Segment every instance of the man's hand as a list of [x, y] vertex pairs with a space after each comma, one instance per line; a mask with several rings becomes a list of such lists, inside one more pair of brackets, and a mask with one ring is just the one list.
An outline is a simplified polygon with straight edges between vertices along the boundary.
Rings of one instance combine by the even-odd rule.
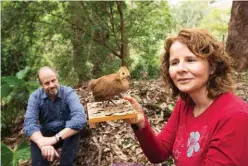
[[55, 159], [59, 159], [59, 155], [57, 151], [56, 151], [54, 147], [49, 145], [50, 146], [44, 146], [41, 148], [41, 152], [44, 159], [50, 161], [54, 161]]
[[131, 104], [133, 108], [137, 111], [137, 119], [136, 117], [135, 121], [132, 119], [126, 119], [123, 121], [125, 121], [130, 124], [136, 124], [139, 128], [143, 128], [145, 125], [145, 118], [143, 110], [141, 105], [133, 98], [129, 96], [124, 96], [123, 100], [124, 98], [124, 100], [128, 100]]
[[37, 144], [40, 149], [44, 146], [51, 146], [57, 143], [57, 140], [55, 136], [51, 137], [41, 137], [41, 138], [37, 140]]

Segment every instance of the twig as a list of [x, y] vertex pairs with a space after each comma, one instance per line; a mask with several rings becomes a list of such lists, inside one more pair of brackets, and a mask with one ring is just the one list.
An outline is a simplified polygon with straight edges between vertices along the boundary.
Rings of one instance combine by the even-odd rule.
[[[101, 166], [101, 162], [102, 150], [102, 146], [100, 145], [101, 143], [102, 141], [102, 136], [100, 136], [99, 140], [99, 142], [97, 140], [96, 137], [93, 137], [93, 140], [99, 151], [98, 154], [98, 164], [96, 165]], [[99, 143], [100, 142], [100, 143], [99, 145]]]
[[144, 106], [150, 108], [154, 109], [158, 109], [160, 111], [164, 110], [157, 104], [149, 103], [146, 104], [144, 104]]
[[[98, 144], [99, 148], [98, 146], [99, 150], [98, 161], [98, 166], [101, 166], [101, 162], [102, 150], [102, 146]], [[100, 136], [100, 142], [102, 142], [102, 136]]]

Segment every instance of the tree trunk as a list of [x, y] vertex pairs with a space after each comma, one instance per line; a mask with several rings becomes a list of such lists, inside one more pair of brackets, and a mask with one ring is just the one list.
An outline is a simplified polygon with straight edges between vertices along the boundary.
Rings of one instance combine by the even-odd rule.
[[74, 68], [78, 76], [78, 84], [83, 84], [87, 82], [90, 78], [91, 68], [88, 64], [88, 58], [86, 53], [88, 48], [88, 46], [85, 42], [84, 40], [85, 32], [83, 31], [84, 29], [84, 21], [80, 11], [80, 6], [79, 2], [73, 2], [71, 3], [72, 15], [72, 29], [73, 35], [71, 40], [72, 42], [73, 51], [73, 55], [72, 59]]
[[226, 50], [231, 57], [237, 62], [236, 65], [237, 69], [240, 70], [248, 69], [248, 2], [246, 1], [233, 1], [231, 13], [231, 16], [229, 24], [228, 35], [226, 45]]

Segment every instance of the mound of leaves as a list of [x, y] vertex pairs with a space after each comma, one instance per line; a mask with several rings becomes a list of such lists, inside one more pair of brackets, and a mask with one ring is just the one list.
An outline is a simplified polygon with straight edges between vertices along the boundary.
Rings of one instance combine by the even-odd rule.
[[[137, 141], [129, 124], [128, 124], [120, 120], [118, 121], [112, 121], [99, 123], [96, 128], [91, 129], [87, 128], [82, 132], [82, 138], [80, 144], [80, 150], [76, 165], [90, 165], [94, 166], [99, 165], [130, 165], [134, 164], [153, 165], [161, 165], [159, 164], [152, 164], [147, 160], [142, 151]], [[172, 109], [174, 105], [174, 101], [169, 98], [168, 90], [163, 87], [161, 81], [155, 80], [151, 81], [134, 81], [132, 84], [132, 88], [127, 94], [133, 96], [142, 105], [148, 119], [155, 132], [159, 132], [169, 117]], [[93, 102], [93, 97], [90, 91], [88, 91], [87, 87], [82, 86], [81, 88], [77, 89], [80, 96], [81, 103], [85, 106], [89, 102]]]

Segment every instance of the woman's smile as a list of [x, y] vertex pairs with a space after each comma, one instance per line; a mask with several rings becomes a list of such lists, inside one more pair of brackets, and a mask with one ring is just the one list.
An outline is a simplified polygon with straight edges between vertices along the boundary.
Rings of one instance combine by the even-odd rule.
[[176, 81], [178, 82], [184, 84], [188, 83], [193, 79], [191, 78], [181, 78]]

